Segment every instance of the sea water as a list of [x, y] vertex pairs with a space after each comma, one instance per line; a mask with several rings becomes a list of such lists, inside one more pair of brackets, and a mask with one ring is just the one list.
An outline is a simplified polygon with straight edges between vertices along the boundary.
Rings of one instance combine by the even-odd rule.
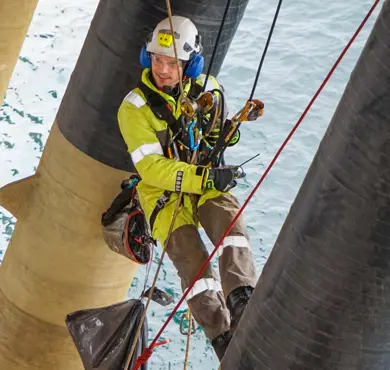
[[[255, 122], [241, 125], [241, 142], [226, 152], [226, 161], [231, 164], [239, 164], [257, 153], [261, 155], [244, 167], [247, 175], [233, 191], [242, 204], [247, 198], [342, 50], [352, 36], [374, 1], [367, 0], [341, 1], [300, 0], [290, 1], [284, 0], [254, 97], [265, 102], [265, 115]], [[38, 164], [56, 114], [73, 70], [97, 6], [97, 0], [76, 1], [40, 0], [21, 52], [0, 113], [0, 186], [33, 174]], [[381, 3], [342, 62], [244, 212], [251, 239], [251, 245], [259, 276], [268, 257], [283, 223], [339, 101], [354, 66], [360, 54], [379, 11]], [[242, 107], [252, 88], [256, 72], [277, 5], [277, 0], [250, 0], [243, 19], [234, 38], [219, 75], [220, 82], [224, 85], [231, 115]], [[157, 349], [149, 361], [151, 370], [182, 369], [184, 360], [186, 337], [179, 333], [180, 315], [187, 309], [184, 304], [163, 334], [163, 338], [169, 338], [173, 342]], [[218, 369], [218, 362], [209, 342], [200, 327], [196, 324], [197, 332], [191, 337], [189, 369]], [[166, 258], [156, 286], [171, 293], [177, 302], [181, 296], [180, 284], [172, 263]], [[153, 338], [170, 313], [174, 305], [162, 307], [152, 302], [148, 315], [149, 339]], [[0, 207], [0, 264], [17, 221], [4, 209]], [[138, 297], [142, 291], [146, 275], [146, 268], [140, 268], [129, 290], [128, 297]], [[150, 282], [157, 267], [155, 262], [151, 267]], [[202, 231], [207, 246], [211, 251], [212, 245]], [[157, 249], [154, 261], [158, 261], [161, 251]], [[211, 262], [217, 269], [217, 259]]]

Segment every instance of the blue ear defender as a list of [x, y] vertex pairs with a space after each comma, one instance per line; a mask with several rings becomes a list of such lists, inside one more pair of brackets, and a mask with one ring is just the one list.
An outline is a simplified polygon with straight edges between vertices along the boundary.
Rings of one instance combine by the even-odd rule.
[[142, 67], [147, 68], [151, 68], [151, 59], [149, 54], [146, 50], [146, 44], [144, 44], [141, 50], [140, 55], [140, 63]]
[[204, 65], [204, 57], [198, 54], [195, 54], [187, 63], [186, 70], [185, 68], [184, 75], [190, 78], [197, 78], [202, 73]]

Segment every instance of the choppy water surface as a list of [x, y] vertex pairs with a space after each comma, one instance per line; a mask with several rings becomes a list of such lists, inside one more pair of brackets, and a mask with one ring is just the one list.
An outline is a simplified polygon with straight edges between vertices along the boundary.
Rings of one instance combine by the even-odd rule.
[[[243, 124], [241, 142], [227, 152], [227, 162], [238, 164], [259, 152], [261, 156], [246, 166], [247, 177], [234, 191], [241, 202], [245, 200], [289, 132], [372, 4], [369, 0], [341, 2], [337, 0], [321, 1], [298, 0], [284, 2], [255, 96], [266, 102], [265, 115], [255, 123]], [[73, 70], [97, 5], [97, 0], [68, 0], [67, 5], [61, 0], [41, 0], [23, 47], [0, 114], [1, 186], [34, 173], [38, 164], [53, 121]], [[264, 182], [244, 213], [252, 240], [252, 247], [259, 274], [272, 248], [280, 229], [311, 162], [375, 20], [378, 9], [348, 53], [323, 92]], [[250, 0], [246, 13], [233, 41], [219, 77], [227, 92], [227, 98], [232, 113], [241, 107], [250, 92], [258, 64], [277, 4], [276, 0]], [[150, 370], [182, 369], [186, 338], [179, 334], [179, 316], [186, 307], [184, 306], [164, 333], [164, 337], [172, 339], [172, 344], [157, 348], [150, 362]], [[200, 328], [191, 339], [190, 369], [217, 369], [219, 362]], [[179, 282], [171, 262], [166, 259], [158, 284], [160, 288], [171, 292], [178, 301], [181, 294]], [[5, 252], [16, 221], [6, 210], [0, 208], [0, 263]], [[171, 311], [173, 304], [166, 309], [152, 304], [148, 315], [151, 340]], [[129, 297], [137, 297], [143, 289], [146, 268], [140, 268], [129, 292]], [[210, 249], [211, 244], [203, 234]], [[151, 276], [157, 266], [153, 265]]]

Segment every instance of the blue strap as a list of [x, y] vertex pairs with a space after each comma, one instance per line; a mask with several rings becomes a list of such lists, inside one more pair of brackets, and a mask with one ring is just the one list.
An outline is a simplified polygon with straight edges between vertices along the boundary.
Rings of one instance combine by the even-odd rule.
[[127, 188], [131, 188], [140, 180], [137, 178], [135, 176], [127, 186]]
[[[200, 142], [200, 140], [195, 146], [195, 141], [194, 132], [193, 128], [196, 123], [195, 121], [192, 121], [190, 125], [189, 126], [188, 130], [190, 143], [190, 148], [192, 151], [198, 149]], [[202, 134], [202, 128], [200, 128], [199, 136], [200, 135]]]

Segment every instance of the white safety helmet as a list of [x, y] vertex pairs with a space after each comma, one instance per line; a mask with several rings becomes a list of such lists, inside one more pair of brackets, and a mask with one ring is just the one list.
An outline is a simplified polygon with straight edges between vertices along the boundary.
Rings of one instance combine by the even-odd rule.
[[[185, 61], [190, 60], [194, 54], [201, 54], [202, 49], [200, 36], [196, 27], [190, 19], [180, 16], [172, 16], [172, 21], [176, 45], [178, 59]], [[171, 57], [175, 57], [175, 54], [171, 29], [169, 18], [166, 18], [157, 25], [152, 34], [151, 40], [148, 40], [146, 47], [146, 51], [150, 53], [162, 54]]]

